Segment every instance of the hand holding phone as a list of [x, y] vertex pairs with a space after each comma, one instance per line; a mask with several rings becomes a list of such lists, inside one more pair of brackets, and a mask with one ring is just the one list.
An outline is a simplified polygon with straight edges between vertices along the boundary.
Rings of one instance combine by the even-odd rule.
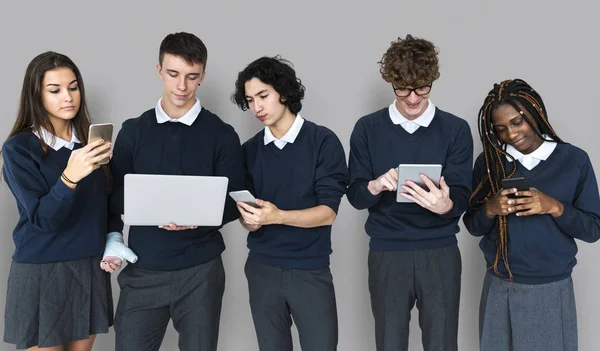
[[[522, 191], [529, 190], [529, 186], [526, 178], [522, 177], [516, 177], [514, 178], [506, 178], [501, 180], [501, 184], [503, 189], [510, 189], [515, 188], [519, 191]], [[516, 198], [518, 197], [513, 194], [508, 194], [507, 197], [510, 198]]]
[[256, 198], [247, 190], [243, 190], [239, 191], [235, 191], [229, 192], [229, 195], [237, 202], [243, 202], [250, 206], [257, 208], [262, 208], [256, 202]]
[[[90, 125], [88, 133], [88, 144], [89, 144], [97, 140], [102, 139], [109, 144], [112, 140], [113, 128], [113, 123], [105, 123], [103, 124], [94, 124]], [[98, 162], [99, 165], [103, 165], [108, 163], [110, 159], [110, 155]]]

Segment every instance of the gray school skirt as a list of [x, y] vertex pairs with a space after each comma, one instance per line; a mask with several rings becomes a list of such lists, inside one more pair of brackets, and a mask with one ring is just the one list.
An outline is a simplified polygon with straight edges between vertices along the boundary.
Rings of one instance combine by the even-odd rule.
[[101, 270], [99, 264], [102, 256], [96, 256], [78, 260], [39, 264], [32, 264], [12, 262], [9, 275], [6, 301], [4, 341], [16, 345], [17, 349], [24, 349], [36, 346], [43, 348], [66, 344], [74, 341], [88, 339], [90, 335], [107, 332], [113, 321], [113, 307], [110, 274]]
[[555, 282], [537, 285], [519, 284], [503, 280], [488, 272], [485, 277], [480, 307], [480, 351], [574, 351], [578, 350], [577, 341], [577, 319], [573, 283], [571, 277]]

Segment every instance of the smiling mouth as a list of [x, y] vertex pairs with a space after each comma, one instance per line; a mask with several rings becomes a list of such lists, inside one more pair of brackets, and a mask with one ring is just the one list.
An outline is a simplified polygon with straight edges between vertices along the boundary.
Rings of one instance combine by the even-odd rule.
[[406, 105], [410, 108], [415, 108], [419, 106], [420, 104], [420, 102], [412, 104], [406, 102]]
[[520, 139], [516, 141], [515, 141], [511, 144], [515, 145], [519, 145], [522, 144], [525, 140], [525, 138], [521, 138], [523, 139]]

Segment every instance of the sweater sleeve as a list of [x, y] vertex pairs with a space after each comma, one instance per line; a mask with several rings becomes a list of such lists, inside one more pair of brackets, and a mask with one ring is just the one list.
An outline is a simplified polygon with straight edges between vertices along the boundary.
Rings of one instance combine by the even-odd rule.
[[[483, 205], [477, 209], [468, 208], [463, 218], [463, 221], [468, 231], [475, 236], [481, 236], [490, 234], [496, 227], [496, 217], [492, 218], [487, 217]], [[476, 189], [483, 178], [485, 174], [485, 169], [484, 160], [481, 155], [476, 162], [473, 171], [473, 179], [472, 188]]]
[[369, 182], [379, 176], [373, 174], [368, 144], [368, 137], [365, 129], [363, 120], [359, 120], [355, 126], [350, 139], [349, 169], [350, 183], [348, 188], [347, 197], [351, 205], [357, 209], [366, 209], [375, 206], [383, 194], [373, 195], [367, 188]]
[[113, 184], [111, 194], [109, 198], [108, 232], [117, 232], [122, 233], [124, 225], [121, 216], [124, 212], [124, 176], [129, 173], [133, 173], [133, 163], [134, 141], [132, 137], [127, 132], [126, 121], [119, 132], [114, 145], [113, 152], [113, 156], [111, 159], [110, 164], [113, 180]]
[[324, 205], [329, 207], [337, 214], [339, 205], [348, 185], [348, 172], [344, 150], [338, 138], [333, 132], [329, 131], [323, 140], [318, 155], [315, 176], [314, 190], [317, 196], [319, 205]]
[[60, 178], [49, 188], [29, 150], [26, 146], [11, 142], [6, 142], [2, 151], [4, 164], [3, 169], [6, 180], [17, 201], [18, 206], [24, 209], [31, 225], [42, 232], [55, 232], [68, 218], [73, 206], [78, 188], [72, 189], [65, 185]]
[[[232, 127], [228, 126], [229, 132], [220, 138], [221, 142], [218, 147], [215, 161], [215, 176], [224, 176], [229, 179], [228, 186], [228, 192], [241, 190], [245, 190], [245, 172], [243, 154], [242, 148], [240, 142], [239, 137]], [[223, 217], [223, 225], [239, 218], [240, 214], [237, 209], [235, 201], [228, 195], [226, 195], [225, 207]]]
[[442, 175], [450, 189], [450, 198], [454, 204], [451, 210], [440, 216], [444, 218], [458, 218], [466, 211], [471, 193], [473, 158], [473, 141], [469, 126], [466, 122], [463, 122], [457, 132], [456, 138], [448, 154], [446, 161], [446, 165]]
[[585, 155], [586, 161], [581, 170], [577, 188], [571, 204], [563, 203], [564, 210], [562, 215], [553, 219], [561, 231], [570, 236], [586, 242], [596, 242], [600, 237], [600, 200], [596, 177], [589, 157]]

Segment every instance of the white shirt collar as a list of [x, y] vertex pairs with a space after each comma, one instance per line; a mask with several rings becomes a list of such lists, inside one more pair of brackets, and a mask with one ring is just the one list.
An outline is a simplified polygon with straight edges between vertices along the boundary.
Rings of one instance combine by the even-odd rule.
[[396, 105], [396, 101], [395, 99], [389, 107], [389, 114], [393, 124], [400, 125], [411, 122], [423, 127], [428, 127], [433, 119], [435, 114], [435, 106], [429, 98], [428, 105], [425, 111], [420, 116], [413, 120], [409, 120], [404, 117], [398, 110]]
[[44, 128], [42, 127], [40, 128], [41, 136], [35, 131], [33, 131], [34, 136], [35, 135], [54, 150], [57, 151], [64, 147], [68, 148], [69, 150], [73, 150], [75, 143], [80, 143], [80, 141], [77, 137], [73, 126], [71, 130], [72, 133], [71, 140], [67, 141], [52, 134]]
[[295, 119], [294, 122], [290, 128], [286, 133], [281, 139], [277, 139], [272, 133], [268, 126], [265, 127], [264, 138], [264, 145], [268, 145], [270, 142], [274, 142], [277, 147], [281, 149], [288, 143], [294, 143], [294, 142], [298, 135], [305, 120], [298, 114]]
[[161, 106], [162, 98], [160, 98], [155, 108], [155, 112], [157, 121], [157, 123], [161, 124], [167, 122], [179, 122], [189, 126], [193, 124], [201, 110], [202, 109], [199, 98], [197, 98], [195, 103], [188, 112], [178, 119], [174, 119], [168, 116], [167, 114]]
[[[506, 152], [512, 156], [516, 160], [520, 162], [527, 168], [530, 170], [536, 166], [541, 161], [545, 161], [552, 153], [556, 147], [557, 143], [553, 141], [543, 141], [543, 143], [535, 150], [529, 154], [525, 155], [512, 146], [507, 144]], [[544, 134], [543, 137], [547, 140], [552, 140], [548, 135]], [[510, 161], [510, 157], [506, 156], [509, 161]]]

